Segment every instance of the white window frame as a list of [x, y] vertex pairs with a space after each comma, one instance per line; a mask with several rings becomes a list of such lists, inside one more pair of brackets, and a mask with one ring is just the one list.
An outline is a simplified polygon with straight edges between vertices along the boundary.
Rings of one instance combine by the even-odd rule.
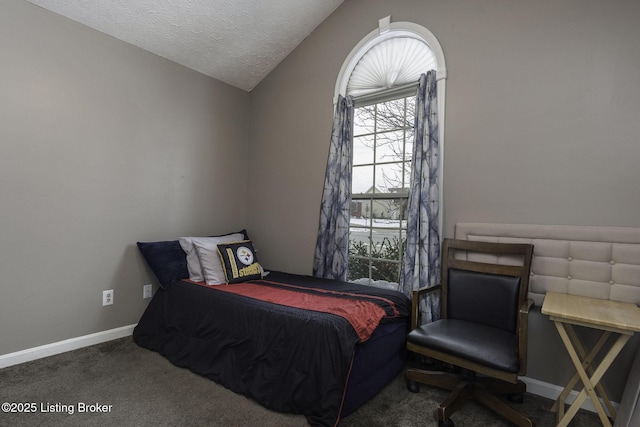
[[[350, 76], [361, 59], [369, 50], [378, 44], [392, 38], [399, 37], [405, 37], [414, 38], [423, 42], [432, 50], [436, 59], [436, 73], [438, 116], [438, 126], [440, 150], [441, 155], [439, 157], [440, 164], [439, 201], [440, 206], [439, 213], [439, 229], [443, 231], [443, 218], [444, 214], [443, 195], [444, 150], [445, 136], [445, 107], [447, 70], [443, 50], [435, 35], [425, 28], [417, 24], [409, 22], [390, 22], [392, 17], [388, 16], [379, 20], [377, 29], [373, 30], [354, 47], [343, 63], [336, 82], [333, 101], [334, 107], [340, 95], [346, 96]], [[389, 92], [397, 91], [399, 87], [370, 94], [364, 97], [373, 97], [377, 96], [386, 97]]]
[[427, 44], [434, 54], [437, 62], [436, 77], [437, 83], [438, 123], [440, 150], [440, 175], [439, 192], [440, 196], [439, 227], [443, 231], [443, 183], [444, 161], [445, 125], [445, 105], [447, 72], [443, 50], [435, 35], [425, 28], [417, 24], [409, 22], [390, 22], [392, 17], [388, 16], [379, 20], [378, 27], [362, 39], [352, 50], [343, 63], [336, 82], [333, 101], [335, 106], [340, 95], [346, 96], [347, 87], [351, 74], [362, 57], [374, 46], [388, 39], [396, 37], [409, 37], [417, 39]]

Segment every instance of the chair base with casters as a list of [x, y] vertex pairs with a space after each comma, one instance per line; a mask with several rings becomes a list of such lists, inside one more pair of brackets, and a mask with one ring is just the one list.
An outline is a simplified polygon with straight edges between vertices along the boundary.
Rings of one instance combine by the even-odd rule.
[[437, 407], [438, 423], [439, 427], [455, 427], [451, 417], [452, 413], [461, 408], [468, 399], [472, 399], [495, 412], [515, 425], [533, 427], [534, 422], [514, 409], [495, 395], [506, 395], [509, 400], [515, 403], [522, 403], [524, 394], [527, 386], [519, 379], [515, 384], [499, 381], [489, 377], [479, 377], [472, 371], [465, 371], [458, 375], [446, 372], [434, 371], [427, 371], [414, 368], [409, 368], [405, 374], [408, 390], [414, 393], [420, 392], [420, 384], [428, 385], [453, 392]]
[[[410, 367], [405, 374], [409, 391], [419, 392], [419, 383], [451, 391], [447, 399], [439, 405], [437, 412], [439, 427], [453, 427], [452, 414], [463, 407], [466, 400], [473, 399], [517, 426], [532, 427], [535, 422], [519, 412], [498, 396], [506, 396], [512, 402], [522, 402], [527, 386], [517, 378], [526, 372], [528, 314], [533, 302], [527, 297], [533, 245], [525, 244], [475, 242], [445, 239], [442, 254], [442, 284], [413, 290], [411, 330], [407, 337], [407, 349], [412, 353], [452, 367], [451, 371], [429, 370]], [[441, 298], [441, 316], [438, 320], [422, 325], [419, 320], [419, 306], [424, 297], [438, 291]], [[506, 260], [507, 265], [497, 262]]]

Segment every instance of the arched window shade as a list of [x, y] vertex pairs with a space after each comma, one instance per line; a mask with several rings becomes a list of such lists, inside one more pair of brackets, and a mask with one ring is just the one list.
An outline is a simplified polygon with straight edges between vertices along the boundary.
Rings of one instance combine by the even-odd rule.
[[355, 97], [373, 93], [412, 83], [417, 84], [420, 75], [429, 70], [437, 68], [435, 53], [423, 41], [408, 37], [394, 37], [382, 41], [374, 46], [365, 53], [356, 65], [351, 74], [347, 86], [347, 94]]
[[[444, 112], [445, 85], [447, 73], [443, 51], [436, 37], [426, 28], [410, 22], [391, 23], [391, 16], [379, 20], [379, 28], [371, 32], [356, 45], [345, 60], [339, 73], [334, 92], [334, 106], [337, 102], [339, 95], [345, 96], [350, 95], [357, 97], [387, 91], [390, 87], [394, 89], [409, 84], [417, 83], [420, 75], [432, 69], [436, 70], [438, 85], [438, 103]], [[444, 127], [442, 122], [441, 131]]]

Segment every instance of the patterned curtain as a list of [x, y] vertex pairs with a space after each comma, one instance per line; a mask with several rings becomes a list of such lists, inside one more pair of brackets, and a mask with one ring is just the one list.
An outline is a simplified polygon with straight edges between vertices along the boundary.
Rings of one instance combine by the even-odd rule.
[[[437, 97], [436, 82], [436, 72], [432, 70], [420, 77], [416, 101], [415, 136], [412, 161], [411, 187], [409, 194], [406, 247], [404, 256], [400, 288], [410, 298], [412, 290], [425, 286], [432, 286], [439, 283], [440, 277], [439, 184], [439, 163], [440, 151], [438, 137]], [[427, 323], [437, 319], [440, 311], [440, 300], [436, 295], [425, 298], [419, 305], [423, 321]]]
[[351, 193], [352, 159], [354, 105], [352, 96], [344, 97], [340, 95], [336, 106], [322, 200], [321, 204], [320, 221], [314, 259], [313, 276], [345, 281], [347, 280], [349, 229]]

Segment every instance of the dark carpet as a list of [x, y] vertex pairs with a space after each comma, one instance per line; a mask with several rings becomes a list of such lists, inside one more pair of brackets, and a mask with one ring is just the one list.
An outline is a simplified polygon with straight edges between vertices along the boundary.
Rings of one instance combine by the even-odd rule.
[[[0, 403], [10, 403], [9, 412], [4, 404], [0, 413], [0, 426], [219, 426], [302, 427], [308, 424], [303, 416], [273, 412], [260, 406], [250, 399], [232, 392], [205, 378], [173, 365], [157, 353], [138, 347], [130, 337], [117, 340], [10, 367], [0, 370]], [[407, 391], [402, 374], [380, 393], [354, 413], [340, 422], [340, 427], [408, 426], [437, 426], [435, 411], [438, 404], [446, 398], [447, 392], [424, 386], [417, 395]], [[509, 424], [474, 402], [470, 402], [452, 416], [456, 427], [505, 426]], [[550, 411], [553, 401], [527, 393], [524, 403], [513, 405], [534, 419], [537, 427], [554, 426], [555, 414]], [[570, 426], [591, 427], [600, 425], [597, 415], [581, 409]]]

